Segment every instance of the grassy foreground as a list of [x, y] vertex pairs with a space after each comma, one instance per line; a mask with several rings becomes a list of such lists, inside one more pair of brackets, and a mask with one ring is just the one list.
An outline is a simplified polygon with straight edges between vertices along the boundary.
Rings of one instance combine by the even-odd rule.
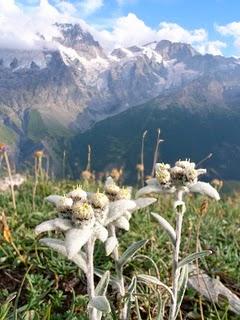
[[[11, 319], [67, 320], [88, 319], [85, 312], [88, 301], [86, 290], [86, 281], [83, 274], [79, 272], [73, 263], [69, 262], [63, 257], [40, 244], [34, 233], [34, 229], [37, 224], [56, 215], [52, 206], [42, 200], [50, 194], [64, 194], [71, 190], [75, 184], [65, 181], [40, 183], [37, 188], [35, 202], [35, 210], [32, 209], [32, 196], [33, 184], [29, 181], [18, 190], [16, 195], [17, 205], [17, 216], [13, 211], [10, 194], [0, 194], [0, 211], [5, 213], [11, 234], [0, 232], [0, 320]], [[196, 251], [196, 247], [199, 242], [202, 249], [211, 249], [214, 253], [199, 263], [200, 267], [213, 277], [217, 277], [230, 289], [240, 297], [240, 218], [239, 214], [240, 208], [239, 196], [235, 195], [224, 199], [217, 203], [200, 197], [188, 197], [184, 224], [182, 248], [182, 256]], [[150, 216], [151, 211], [158, 212], [170, 221], [174, 220], [171, 198], [166, 196], [161, 198], [151, 208], [136, 212], [131, 221], [131, 228], [129, 232], [120, 232], [120, 248], [123, 252], [131, 243], [143, 239], [150, 239], [145, 247], [125, 269], [125, 276], [141, 273], [155, 275], [159, 273], [162, 281], [169, 284], [171, 273], [170, 264], [172, 252], [170, 241], [162, 229]], [[240, 317], [229, 311], [226, 303], [219, 305], [214, 305], [202, 298], [192, 290], [188, 290], [184, 299], [181, 311], [182, 319], [240, 319]], [[153, 319], [156, 313], [157, 295], [152, 289], [140, 283], [138, 289], [139, 295], [138, 300], [140, 307], [142, 319]], [[103, 244], [97, 243], [97, 249], [95, 253], [95, 265], [104, 270], [114, 269], [111, 258], [105, 256]], [[110, 289], [108, 297], [112, 304], [112, 313], [105, 319], [117, 319], [115, 311], [118, 307], [118, 298], [114, 291]], [[100, 184], [86, 186], [88, 190], [102, 189]], [[149, 260], [144, 259], [143, 255], [150, 257], [156, 264]], [[137, 318], [133, 309], [133, 320]], [[201, 307], [204, 312], [201, 317]]]

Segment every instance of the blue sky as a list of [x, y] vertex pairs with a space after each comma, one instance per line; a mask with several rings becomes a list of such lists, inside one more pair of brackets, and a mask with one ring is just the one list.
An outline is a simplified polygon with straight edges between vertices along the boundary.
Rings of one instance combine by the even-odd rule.
[[240, 0], [126, 0], [48, 0], [0, 0], [0, 11], [2, 1], [11, 3], [20, 8], [25, 14], [28, 13], [30, 8], [36, 9], [45, 6], [45, 11], [48, 2], [49, 11], [51, 6], [70, 18], [81, 19], [85, 21], [89, 26], [95, 37], [107, 48], [111, 49], [117, 46], [123, 46], [132, 45], [135, 37], [137, 45], [148, 40], [160, 40], [164, 37], [169, 38], [169, 40], [187, 42], [191, 44], [198, 50], [203, 53], [209, 52], [215, 54], [220, 53], [227, 56], [233, 55], [240, 56]]

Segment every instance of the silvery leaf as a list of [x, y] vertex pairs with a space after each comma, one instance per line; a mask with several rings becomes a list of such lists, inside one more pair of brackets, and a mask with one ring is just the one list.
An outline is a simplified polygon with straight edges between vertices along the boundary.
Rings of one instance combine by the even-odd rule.
[[197, 183], [190, 185], [188, 185], [188, 187], [189, 191], [195, 193], [199, 193], [203, 195], [206, 195], [216, 200], [220, 200], [220, 196], [217, 190], [208, 183], [199, 181]]
[[130, 227], [129, 222], [124, 216], [121, 216], [121, 217], [117, 219], [114, 223], [115, 227], [122, 229], [126, 231], [128, 231]]
[[[67, 253], [64, 241], [62, 240], [50, 238], [42, 238], [44, 239], [40, 239], [40, 243], [42, 243], [53, 249], [57, 252], [61, 254], [66, 257], [67, 257]], [[84, 253], [79, 253], [76, 255], [71, 259], [70, 260], [72, 261], [80, 268], [86, 273], [87, 271], [86, 257], [85, 257]]]
[[153, 284], [164, 288], [170, 295], [173, 300], [173, 294], [171, 289], [157, 278], [153, 276], [150, 275], [140, 274], [138, 275], [137, 276], [138, 279], [143, 281], [147, 283]]
[[178, 282], [178, 289], [177, 306], [175, 316], [174, 320], [175, 319], [176, 319], [180, 309], [184, 296], [187, 287], [188, 279], [188, 264], [186, 264], [181, 268], [180, 275]]
[[151, 214], [158, 222], [163, 228], [167, 233], [171, 240], [174, 245], [175, 245], [176, 239], [176, 233], [174, 229], [166, 219], [159, 215], [160, 214], [154, 213], [152, 212]]
[[93, 231], [93, 229], [92, 225], [86, 225], [80, 228], [73, 228], [69, 230], [66, 232], [65, 243], [66, 248], [68, 257], [70, 259], [74, 257], [81, 249], [87, 242], [91, 236]]
[[110, 279], [110, 272], [108, 271], [106, 271], [102, 276], [97, 286], [96, 285], [95, 294], [98, 296], [102, 296], [106, 295], [107, 289]]
[[39, 234], [46, 231], [59, 230], [65, 231], [69, 230], [72, 226], [71, 220], [59, 218], [55, 218], [55, 219], [45, 221], [38, 225], [35, 229], [35, 233], [38, 234]]
[[186, 264], [188, 264], [192, 262], [197, 259], [202, 258], [211, 254], [212, 254], [212, 251], [210, 250], [205, 250], [203, 251], [194, 253], [189, 255], [181, 260], [178, 264], [178, 268], [180, 268], [184, 266]]
[[118, 241], [116, 237], [112, 236], [113, 237], [109, 237], [106, 242], [105, 245], [106, 255], [109, 256], [113, 251], [118, 244]]
[[118, 261], [119, 266], [122, 267], [133, 257], [135, 253], [143, 247], [148, 241], [149, 240], [142, 240], [135, 242], [131, 244], [123, 254]]
[[106, 228], [102, 226], [99, 222], [96, 222], [94, 228], [94, 233], [96, 237], [96, 239], [98, 239], [103, 242], [105, 242], [107, 240], [108, 236], [108, 232]]
[[128, 200], [122, 199], [124, 200], [118, 200], [110, 203], [109, 206], [109, 212], [104, 224], [105, 225], [106, 225], [116, 220], [124, 214], [124, 212], [131, 210], [133, 210], [136, 206], [135, 202], [132, 200]]
[[93, 298], [92, 298], [90, 302], [89, 301], [89, 306], [94, 308], [102, 312], [106, 313], [110, 313], [111, 310], [110, 305], [106, 297], [104, 296], [97, 296]]
[[[112, 287], [117, 288], [119, 289], [117, 290], [120, 290], [119, 285], [119, 281], [117, 277], [110, 275], [109, 283], [110, 283]], [[105, 271], [97, 268], [94, 269], [94, 274], [101, 278], [105, 273]]]

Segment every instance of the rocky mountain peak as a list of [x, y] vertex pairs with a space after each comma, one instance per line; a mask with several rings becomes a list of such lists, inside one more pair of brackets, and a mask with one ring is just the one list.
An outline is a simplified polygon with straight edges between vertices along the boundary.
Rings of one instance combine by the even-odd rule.
[[74, 49], [79, 55], [90, 59], [100, 57], [104, 58], [105, 56], [102, 48], [99, 44], [88, 31], [84, 30], [79, 24], [74, 24], [66, 23], [64, 24], [60, 23], [56, 23], [56, 25], [60, 31], [61, 37], [53, 39], [66, 47]]
[[158, 53], [162, 55], [163, 59], [169, 60], [174, 59], [179, 60], [177, 61], [183, 60], [181, 61], [187, 60], [193, 57], [194, 56], [199, 54], [191, 45], [184, 43], [176, 42], [172, 42], [168, 40], [162, 40], [156, 44], [156, 48], [155, 49]]

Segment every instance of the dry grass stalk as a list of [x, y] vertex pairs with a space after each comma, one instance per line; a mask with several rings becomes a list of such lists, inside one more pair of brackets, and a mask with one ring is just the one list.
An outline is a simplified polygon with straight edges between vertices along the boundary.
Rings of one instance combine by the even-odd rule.
[[147, 130], [145, 130], [142, 136], [141, 152], [141, 163], [142, 167], [141, 176], [141, 185], [144, 186], [144, 145], [145, 139], [147, 132]]
[[7, 150], [8, 148], [6, 144], [1, 143], [0, 146], [0, 152], [3, 156], [6, 164], [9, 178], [10, 184], [11, 193], [13, 206], [14, 212], [16, 215], [17, 213], [16, 201], [14, 187], [12, 176], [11, 168], [8, 156]]

